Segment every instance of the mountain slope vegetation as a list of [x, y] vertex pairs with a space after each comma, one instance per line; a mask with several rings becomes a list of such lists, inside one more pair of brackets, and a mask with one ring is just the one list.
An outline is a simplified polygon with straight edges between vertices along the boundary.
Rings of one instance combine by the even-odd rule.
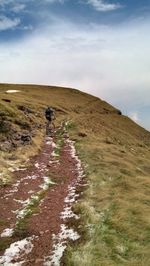
[[[74, 141], [80, 158], [84, 166], [87, 182], [87, 186], [84, 190], [80, 199], [74, 207], [74, 211], [80, 214], [81, 219], [78, 224], [74, 225], [82, 236], [80, 240], [73, 244], [68, 246], [67, 251], [64, 256], [64, 265], [85, 265], [89, 266], [126, 265], [136, 266], [149, 265], [150, 261], [149, 251], [150, 247], [149, 243], [150, 223], [149, 207], [150, 199], [150, 133], [125, 116], [117, 109], [98, 98], [74, 89], [48, 86], [0, 84], [0, 163], [1, 167], [0, 182], [1, 186], [6, 186], [8, 182], [12, 182], [11, 173], [11, 168], [12, 164], [18, 166], [27, 162], [28, 158], [38, 153], [41, 148], [45, 134], [45, 121], [44, 112], [46, 107], [50, 105], [56, 110], [56, 126], [65, 121], [69, 121], [68, 128], [70, 136]], [[9, 93], [8, 90], [17, 90], [17, 93]]]

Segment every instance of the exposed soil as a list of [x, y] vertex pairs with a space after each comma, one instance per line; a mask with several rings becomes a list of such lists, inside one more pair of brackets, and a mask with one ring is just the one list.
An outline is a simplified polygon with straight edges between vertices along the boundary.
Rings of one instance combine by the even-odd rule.
[[[39, 266], [44, 265], [60, 265], [59, 257], [57, 261], [51, 258], [54, 255], [57, 243], [57, 235], [61, 233], [61, 228], [67, 224], [69, 218], [73, 218], [75, 223], [79, 217], [76, 217], [71, 210], [72, 204], [79, 196], [76, 192], [80, 186], [84, 185], [83, 177], [83, 173], [80, 162], [75, 154], [73, 144], [69, 139], [65, 131], [63, 135], [47, 137], [43, 146], [41, 153], [37, 156], [31, 159], [30, 166], [26, 169], [21, 169], [14, 172], [14, 183], [11, 185], [0, 189], [0, 205], [1, 215], [0, 232], [1, 236], [0, 241], [4, 241], [4, 238], [8, 240], [9, 244], [6, 249], [0, 251], [0, 265], [21, 265], [26, 266], [31, 265], [35, 265]], [[22, 239], [31, 240], [23, 248], [19, 247], [19, 254], [12, 255], [11, 258], [7, 255], [10, 244], [22, 240]], [[60, 245], [66, 244], [66, 239], [70, 237], [65, 235], [65, 243], [64, 241], [64, 236]], [[8, 232], [13, 232], [14, 233], [6, 233], [6, 228]], [[74, 238], [75, 241], [80, 236]], [[63, 215], [64, 209], [66, 214]]]

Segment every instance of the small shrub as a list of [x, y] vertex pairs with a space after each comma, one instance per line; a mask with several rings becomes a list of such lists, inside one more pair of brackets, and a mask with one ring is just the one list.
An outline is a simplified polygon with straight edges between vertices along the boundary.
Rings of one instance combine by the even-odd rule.
[[0, 243], [0, 251], [3, 251], [7, 249], [10, 245], [12, 240], [11, 239], [11, 238], [6, 237], [8, 238], [1, 238]]
[[30, 124], [26, 121], [24, 120], [20, 120], [16, 119], [15, 122], [15, 124], [19, 125], [21, 129], [28, 130], [32, 129], [31, 128]]
[[5, 133], [6, 134], [10, 131], [11, 127], [9, 122], [5, 121], [4, 120], [0, 118], [0, 133]]

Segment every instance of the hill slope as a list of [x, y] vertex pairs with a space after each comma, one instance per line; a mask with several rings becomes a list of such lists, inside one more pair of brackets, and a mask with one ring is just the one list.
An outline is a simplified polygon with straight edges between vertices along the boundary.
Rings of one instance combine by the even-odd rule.
[[[75, 140], [79, 155], [82, 161], [86, 166], [86, 171], [88, 187], [84, 192], [81, 201], [75, 205], [75, 211], [81, 214], [80, 230], [83, 236], [82, 241], [75, 246], [70, 246], [64, 258], [66, 265], [150, 265], [149, 248], [149, 216], [148, 209], [149, 205], [150, 171], [150, 133], [139, 126], [127, 117], [123, 116], [120, 111], [103, 101], [95, 97], [73, 89], [65, 88], [24, 85], [16, 85], [0, 84], [0, 141], [1, 157], [0, 161], [1, 167], [1, 183], [4, 184], [11, 180], [11, 174], [9, 170], [13, 159], [16, 163], [16, 167], [21, 162], [26, 161], [28, 157], [34, 155], [40, 149], [45, 132], [45, 124], [44, 111], [46, 106], [50, 105], [56, 109], [56, 125], [63, 121], [70, 121], [69, 131], [71, 138]], [[20, 90], [15, 93], [7, 93], [8, 90]]]

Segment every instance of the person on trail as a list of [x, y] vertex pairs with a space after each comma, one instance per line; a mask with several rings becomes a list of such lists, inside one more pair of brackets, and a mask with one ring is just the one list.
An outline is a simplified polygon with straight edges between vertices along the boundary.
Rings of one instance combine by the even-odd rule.
[[55, 113], [53, 108], [50, 107], [47, 107], [46, 111], [45, 109], [45, 116], [47, 120], [46, 131], [47, 135], [49, 133], [51, 124], [53, 125], [53, 128], [55, 128], [53, 121], [55, 118]]

